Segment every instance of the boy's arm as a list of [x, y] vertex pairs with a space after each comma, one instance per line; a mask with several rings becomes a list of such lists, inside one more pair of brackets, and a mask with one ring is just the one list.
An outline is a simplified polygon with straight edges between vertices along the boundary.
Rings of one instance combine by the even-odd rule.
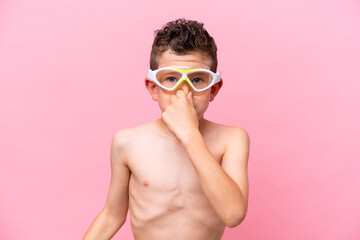
[[222, 161], [222, 166], [218, 163], [209, 150], [199, 130], [199, 123], [196, 110], [194, 104], [191, 91], [186, 95], [184, 91], [178, 90], [175, 95], [170, 96], [170, 104], [162, 114], [162, 119], [168, 128], [179, 140], [184, 147], [190, 159], [199, 179], [202, 188], [211, 205], [219, 216], [228, 227], [235, 227], [243, 221], [246, 215], [248, 202], [248, 190], [247, 167], [250, 141], [246, 131], [237, 127], [233, 127], [232, 136], [228, 138], [226, 149]]
[[127, 165], [125, 154], [126, 143], [130, 129], [125, 129], [117, 132], [114, 136], [112, 140], [110, 157], [111, 159], [111, 180], [107, 198], [105, 206], [97, 216], [89, 228], [84, 237], [83, 240], [93, 240], [111, 239], [124, 223], [125, 223], [128, 209], [128, 187], [130, 175], [130, 171]]
[[235, 126], [230, 137], [223, 157], [221, 166], [212, 155], [207, 146], [200, 132], [196, 130], [186, 138], [182, 139], [181, 141], [188, 154], [196, 172], [203, 190], [210, 203], [217, 213], [228, 227], [234, 227], [240, 224], [244, 219], [246, 215], [248, 203], [248, 186], [247, 165], [248, 161], [250, 140], [246, 131]]

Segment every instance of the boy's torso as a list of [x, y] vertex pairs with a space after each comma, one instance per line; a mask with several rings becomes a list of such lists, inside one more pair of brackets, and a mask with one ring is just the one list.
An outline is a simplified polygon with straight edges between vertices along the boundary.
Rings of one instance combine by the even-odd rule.
[[[128, 142], [126, 153], [128, 166], [131, 172], [129, 183], [129, 209], [133, 234], [136, 240], [194, 239], [219, 240], [223, 234], [225, 226], [213, 209], [205, 196], [193, 166], [184, 148], [175, 137], [164, 132], [157, 126], [162, 119], [132, 128], [132, 133]], [[225, 148], [231, 127], [207, 121], [202, 133], [203, 137], [211, 153], [220, 164]]]

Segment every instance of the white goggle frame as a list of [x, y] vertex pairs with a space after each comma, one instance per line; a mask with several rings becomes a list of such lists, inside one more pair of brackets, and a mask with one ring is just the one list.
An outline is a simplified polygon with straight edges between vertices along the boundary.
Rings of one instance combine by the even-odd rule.
[[[154, 70], [154, 71], [150, 69], [148, 72], [147, 77], [151, 80], [155, 82], [156, 84], [164, 89], [171, 91], [175, 89], [184, 81], [188, 82], [188, 83], [192, 88], [194, 91], [199, 92], [205, 91], [207, 89], [211, 87], [215, 84], [219, 82], [220, 82], [221, 74], [219, 73], [215, 73], [209, 70], [200, 68], [185, 70], [173, 67], [163, 67], [165, 68], [161, 68]], [[156, 78], [157, 73], [163, 70], [174, 70], [182, 74], [182, 76], [178, 82], [174, 87], [170, 88], [168, 88], [162, 85]], [[204, 71], [212, 75], [212, 83], [207, 86], [206, 88], [199, 90], [196, 89], [188, 78], [188, 74], [197, 71]]]

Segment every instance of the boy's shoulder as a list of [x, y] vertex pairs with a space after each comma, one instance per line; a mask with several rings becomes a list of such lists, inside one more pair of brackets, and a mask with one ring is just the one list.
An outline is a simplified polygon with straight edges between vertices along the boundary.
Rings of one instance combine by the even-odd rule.
[[124, 147], [129, 144], [129, 143], [138, 141], [143, 137], [146, 135], [151, 135], [156, 134], [156, 131], [159, 131], [156, 126], [156, 121], [151, 121], [153, 122], [148, 122], [143, 124], [132, 127], [129, 127], [118, 130], [113, 136], [113, 143], [120, 146]]
[[217, 136], [218, 137], [224, 136], [224, 138], [228, 139], [237, 134], [240, 135], [248, 135], [247, 131], [243, 128], [239, 126], [229, 125], [222, 124], [207, 120], [205, 120], [206, 122], [202, 132], [204, 133], [203, 135]]
[[139, 135], [146, 134], [150, 134], [157, 130], [156, 123], [156, 121], [152, 121], [150, 122], [144, 123], [136, 126], [124, 128], [119, 130], [115, 133], [114, 138], [118, 139], [119, 140], [123, 138], [126, 138], [127, 140], [131, 140], [135, 137]]
[[[131, 166], [133, 157], [136, 156], [138, 157], [142, 154], [159, 150], [159, 146], [163, 146], [167, 144], [171, 146], [176, 146], [177, 142], [174, 140], [174, 136], [169, 136], [170, 133], [165, 131], [159, 127], [159, 120], [154, 120], [156, 121], [149, 122], [133, 127], [125, 128], [117, 131], [114, 135], [112, 145], [116, 151], [122, 154], [126, 160], [126, 165]], [[219, 156], [224, 154], [227, 149], [246, 149], [250, 142], [248, 134], [246, 130], [238, 126], [233, 126], [221, 124], [206, 120], [205, 126], [201, 132], [206, 144], [213, 153], [218, 153]]]
[[[120, 146], [125, 146], [131, 143], [135, 142], [139, 142], [143, 138], [151, 139], [152, 136], [163, 136], [165, 131], [159, 126], [160, 119], [159, 119], [132, 127], [121, 129], [116, 132], [113, 138], [113, 142]], [[214, 139], [218, 139], [222, 142], [226, 142], [230, 141], [234, 138], [239, 137], [248, 139], [249, 137], [247, 131], [243, 128], [238, 126], [228, 125], [222, 124], [207, 120], [205, 120], [204, 126], [201, 130], [204, 138]]]
[[[135, 135], [142, 134], [153, 134], [159, 132], [163, 131], [162, 130], [159, 126], [160, 119], [159, 119], [139, 125], [132, 127], [122, 129], [117, 131], [115, 134], [118, 138], [124, 138], [124, 137], [128, 138]], [[209, 134], [218, 134], [220, 133], [225, 134], [229, 134], [235, 131], [236, 132], [247, 135], [247, 131], [243, 128], [238, 126], [221, 124], [208, 120], [204, 119], [205, 122], [204, 127], [204, 133]]]

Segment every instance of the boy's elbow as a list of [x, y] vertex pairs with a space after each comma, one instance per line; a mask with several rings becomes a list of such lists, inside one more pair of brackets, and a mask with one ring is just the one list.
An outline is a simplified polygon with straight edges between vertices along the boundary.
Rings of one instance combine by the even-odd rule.
[[225, 225], [230, 228], [233, 228], [237, 226], [243, 222], [246, 216], [246, 212], [241, 212], [243, 213], [234, 214], [225, 221]]
[[127, 214], [127, 212], [123, 213], [120, 211], [121, 212], [113, 211], [109, 211], [108, 209], [104, 208], [102, 211], [106, 218], [107, 219], [108, 219], [113, 226], [119, 228], [126, 222]]

